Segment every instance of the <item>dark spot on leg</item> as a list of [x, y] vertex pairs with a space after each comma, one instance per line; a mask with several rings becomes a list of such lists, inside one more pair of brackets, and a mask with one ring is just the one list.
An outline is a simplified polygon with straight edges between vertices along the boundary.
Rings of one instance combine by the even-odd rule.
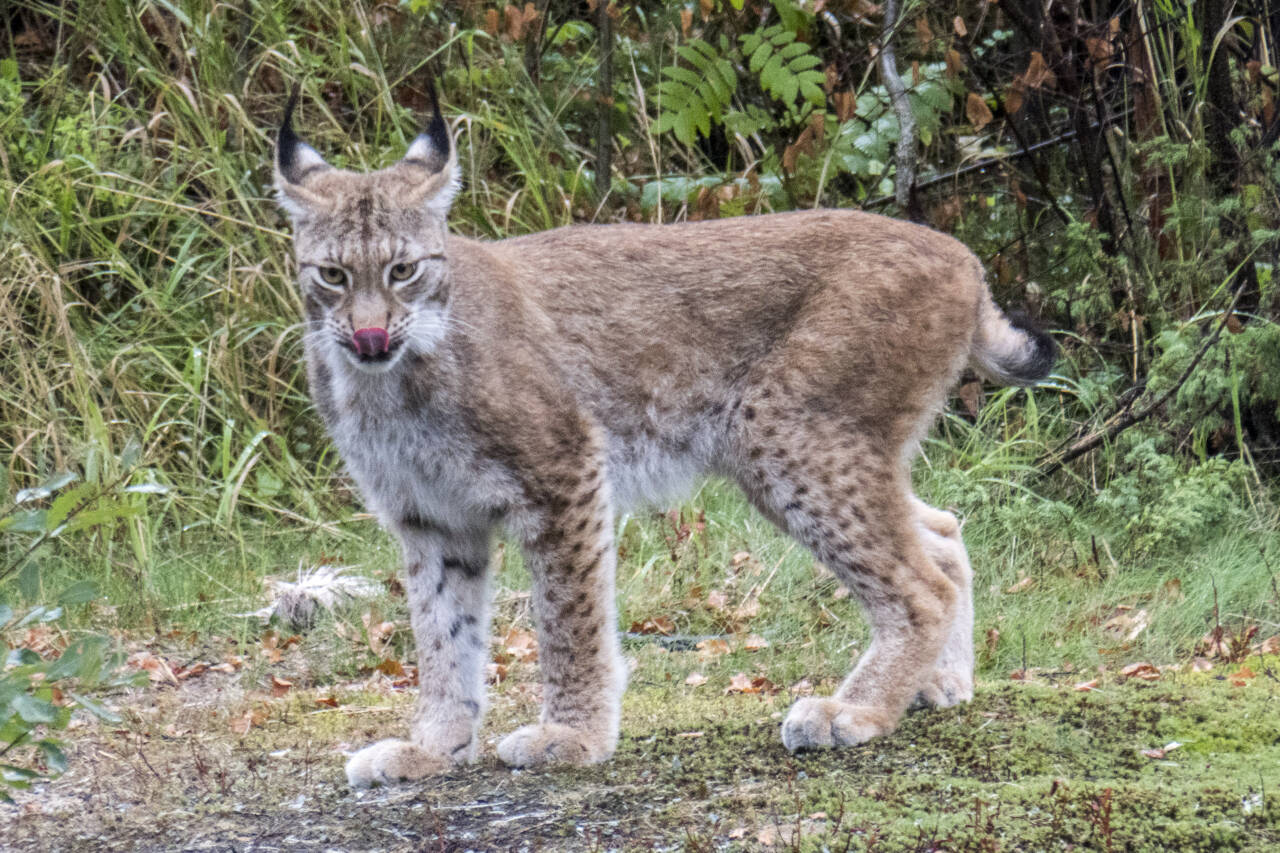
[[399, 527], [403, 530], [407, 532], [419, 534], [426, 534], [440, 529], [438, 525], [432, 520], [426, 517], [413, 513], [408, 513], [399, 520]]
[[468, 578], [475, 578], [481, 575], [484, 571], [484, 567], [460, 558], [447, 556], [443, 560], [443, 567], [446, 571], [453, 572], [458, 572]]
[[456, 638], [461, 629], [463, 624], [461, 619], [455, 619], [449, 629], [449, 634], [451, 638]]
[[462, 704], [467, 711], [474, 716], [479, 714], [480, 709], [479, 705], [475, 700], [469, 699], [464, 699]]
[[443, 578], [437, 582], [436, 591], [436, 595], [441, 595], [443, 592], [445, 584]]
[[743, 411], [743, 415], [746, 420], [752, 420], [755, 418], [756, 414], [754, 407], [750, 406], [746, 406]]

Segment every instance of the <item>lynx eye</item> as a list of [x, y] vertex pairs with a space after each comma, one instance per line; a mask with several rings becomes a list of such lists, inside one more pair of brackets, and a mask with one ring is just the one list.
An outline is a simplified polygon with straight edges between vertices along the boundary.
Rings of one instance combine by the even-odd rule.
[[342, 286], [347, 281], [347, 274], [342, 268], [331, 266], [323, 266], [318, 268], [319, 276], [324, 283], [333, 286]]
[[402, 282], [407, 280], [413, 276], [417, 269], [417, 263], [400, 262], [395, 264], [390, 267], [389, 272], [390, 279], [394, 282]]

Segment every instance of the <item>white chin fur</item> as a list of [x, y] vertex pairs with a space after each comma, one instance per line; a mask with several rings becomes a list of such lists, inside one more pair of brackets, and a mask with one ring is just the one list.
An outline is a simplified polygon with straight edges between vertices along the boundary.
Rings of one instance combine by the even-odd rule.
[[403, 344], [386, 361], [363, 361], [353, 353], [344, 348], [343, 353], [348, 365], [357, 371], [372, 375], [384, 374], [392, 370], [401, 359], [406, 348]]

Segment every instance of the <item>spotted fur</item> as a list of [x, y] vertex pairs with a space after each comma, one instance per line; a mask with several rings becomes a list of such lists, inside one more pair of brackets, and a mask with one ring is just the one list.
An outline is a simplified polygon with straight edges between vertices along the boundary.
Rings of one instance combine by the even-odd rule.
[[[922, 505], [910, 492], [909, 463], [919, 441], [966, 363], [1007, 381], [1033, 382], [1052, 364], [1052, 344], [1009, 323], [992, 302], [977, 260], [955, 240], [925, 228], [864, 213], [826, 210], [676, 225], [572, 227], [493, 243], [450, 236], [444, 222], [457, 181], [452, 143], [438, 128], [414, 142], [403, 162], [363, 175], [332, 168], [290, 132], [281, 134], [276, 184], [291, 217], [307, 322], [305, 349], [312, 397], [368, 506], [401, 541], [421, 686], [408, 740], [382, 741], [355, 754], [346, 770], [352, 785], [415, 779], [475, 758], [484, 698], [482, 674], [488, 628], [487, 562], [492, 537], [501, 530], [522, 547], [531, 573], [545, 695], [541, 719], [502, 739], [497, 754], [510, 765], [602, 761], [615, 750], [625, 671], [616, 634], [613, 531], [616, 515], [628, 505], [670, 497], [707, 472], [735, 480], [762, 513], [819, 557], [860, 600], [873, 626], [872, 645], [833, 696], [799, 700], [782, 725], [789, 749], [858, 743], [891, 730], [913, 699], [944, 706], [971, 698], [973, 651], [969, 564], [954, 516]], [[352, 334], [366, 328], [386, 329], [392, 351], [374, 362], [352, 349]]]

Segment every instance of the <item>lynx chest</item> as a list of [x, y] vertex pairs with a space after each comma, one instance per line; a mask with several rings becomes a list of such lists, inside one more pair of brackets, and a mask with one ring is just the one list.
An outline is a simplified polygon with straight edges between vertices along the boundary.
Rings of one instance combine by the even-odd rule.
[[348, 388], [345, 401], [335, 393], [336, 406], [325, 415], [326, 424], [350, 473], [358, 485], [368, 508], [389, 525], [409, 516], [428, 520], [455, 531], [490, 526], [516, 494], [508, 475], [480, 454], [460, 415], [421, 404], [415, 405], [398, 393], [395, 386], [376, 377], [361, 377], [359, 385]]

